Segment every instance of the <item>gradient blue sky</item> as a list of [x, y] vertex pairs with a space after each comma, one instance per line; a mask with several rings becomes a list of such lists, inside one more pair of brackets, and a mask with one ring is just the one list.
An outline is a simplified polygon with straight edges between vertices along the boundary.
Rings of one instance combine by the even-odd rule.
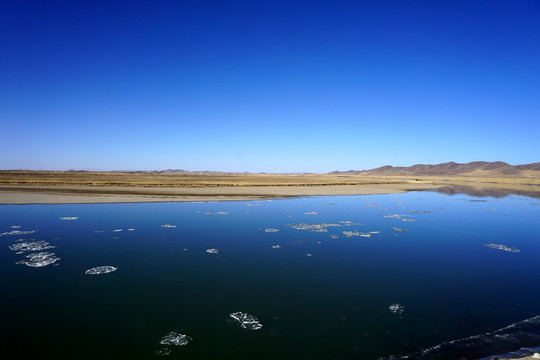
[[421, 163], [488, 161], [502, 160], [514, 164], [540, 162], [540, 0], [432, 1], [146, 1], [28, 1], [8, 0], [0, 2], [0, 169], [160, 170], [165, 169], [266, 172], [325, 172], [334, 170], [365, 169], [386, 165], [405, 166]]

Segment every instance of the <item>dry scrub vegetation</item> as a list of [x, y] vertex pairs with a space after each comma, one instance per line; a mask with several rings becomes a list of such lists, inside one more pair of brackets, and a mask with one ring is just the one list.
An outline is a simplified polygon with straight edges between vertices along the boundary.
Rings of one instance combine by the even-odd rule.
[[56, 171], [0, 171], [0, 185], [33, 186], [93, 186], [100, 187], [104, 186], [123, 187], [208, 187], [231, 186], [313, 186], [338, 185], [387, 184], [401, 184], [410, 182], [405, 179], [375, 179], [360, 177], [344, 177], [329, 175], [305, 174], [255, 174], [233, 173], [194, 173], [128, 172], [97, 172], [75, 171], [60, 172]]

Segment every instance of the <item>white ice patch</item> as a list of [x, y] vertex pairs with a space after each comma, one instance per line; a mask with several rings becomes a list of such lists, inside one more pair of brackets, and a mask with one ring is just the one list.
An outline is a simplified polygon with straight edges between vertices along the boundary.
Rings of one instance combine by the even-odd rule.
[[76, 220], [80, 217], [60, 217], [61, 220], [71, 221], [72, 220]]
[[211, 249], [207, 249], [206, 252], [212, 254], [219, 254], [219, 250], [214, 248], [209, 248]]
[[372, 236], [372, 234], [370, 233], [366, 233], [355, 231], [343, 231], [343, 235], [346, 237], [358, 236], [361, 237], [368, 237], [368, 238]]
[[323, 215], [323, 213], [314, 212], [312, 211], [313, 212], [309, 212], [303, 213], [306, 215]]
[[408, 230], [406, 229], [401, 228], [397, 227], [391, 227], [394, 231], [401, 232], [408, 232]]
[[[190, 337], [190, 336], [172, 331], [166, 335], [160, 340], [160, 344], [164, 345], [183, 346], [187, 345], [188, 344], [194, 340]], [[168, 355], [168, 353], [166, 354], [159, 354], [162, 355]], [[165, 350], [167, 349], [162, 349]]]
[[338, 223], [342, 224], [344, 226], [362, 226], [365, 224], [359, 223], [355, 223], [351, 221], [338, 221]]
[[279, 245], [272, 245], [273, 250], [274, 249], [278, 249], [282, 247]]
[[396, 303], [389, 305], [389, 309], [392, 313], [399, 314], [403, 314], [404, 310], [405, 312], [405, 308], [403, 305]]
[[405, 218], [410, 216], [406, 214], [389, 214], [384, 216], [385, 218], [400, 219]]
[[128, 228], [127, 231], [132, 232], [130, 231], [134, 231], [137, 229], [133, 228]]
[[10, 250], [15, 251], [23, 252], [30, 251], [41, 251], [49, 249], [55, 248], [55, 246], [50, 246], [48, 242], [44, 241], [28, 241], [24, 242], [19, 242], [9, 246]]
[[278, 232], [281, 230], [274, 228], [269, 228], [265, 229], [265, 232], [271, 233], [272, 232]]
[[166, 224], [160, 226], [163, 228], [176, 228], [176, 225]]
[[519, 249], [512, 247], [507, 247], [507, 246], [502, 244], [486, 243], [487, 244], [483, 244], [483, 246], [491, 248], [498, 250], [507, 251], [505, 252], [519, 253], [520, 251]]
[[20, 230], [15, 230], [8, 232], [0, 233], [0, 236], [5, 236], [18, 235], [22, 235], [31, 234], [36, 232], [39, 230], [26, 230], [28, 231]]
[[250, 314], [241, 312], [230, 313], [230, 317], [240, 324], [241, 327], [245, 329], [252, 330], [258, 330], [262, 328], [263, 326], [259, 320], [254, 316]]
[[43, 267], [54, 263], [60, 259], [54, 253], [48, 252], [40, 252], [36, 253], [33, 253], [26, 256], [27, 260], [21, 260], [15, 264], [22, 264], [26, 265], [30, 267]]
[[118, 269], [117, 267], [109, 266], [99, 266], [97, 267], [96, 267], [86, 270], [85, 274], [92, 275], [106, 274], [112, 272], [116, 271]]
[[328, 227], [332, 227], [341, 226], [338, 224], [325, 223], [319, 224], [314, 224], [300, 223], [298, 224], [289, 224], [288, 226], [294, 229], [300, 230], [304, 230], [314, 232], [328, 232]]
[[9, 227], [13, 229], [17, 229], [21, 228], [21, 226], [15, 225]]

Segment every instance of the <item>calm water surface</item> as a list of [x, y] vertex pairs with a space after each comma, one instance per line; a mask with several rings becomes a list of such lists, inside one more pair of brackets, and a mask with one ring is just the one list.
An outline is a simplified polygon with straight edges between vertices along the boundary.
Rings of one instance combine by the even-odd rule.
[[[321, 197], [249, 202], [0, 206], [0, 284], [2, 331], [2, 353], [11, 358], [39, 357], [63, 359], [86, 358], [167, 359], [373, 359], [410, 354], [410, 358], [476, 358], [540, 345], [540, 275], [540, 200], [525, 197], [511, 196], [500, 199], [418, 192], [392, 195]], [[16, 264], [32, 252], [19, 253], [8, 247], [32, 239], [45, 241], [56, 248], [47, 249], [61, 259], [53, 264], [37, 268]], [[245, 330], [228, 315], [240, 311], [255, 315], [263, 325], [261, 330]], [[186, 346], [162, 345], [160, 340], [172, 331], [190, 336], [194, 340]], [[118, 267], [117, 271], [100, 275], [85, 275], [85, 270], [104, 265]], [[483, 246], [490, 243], [520, 250], [513, 252]], [[389, 311], [392, 304], [402, 305], [403, 313]], [[9, 232], [38, 230], [30, 235]], [[206, 249], [218, 249], [218, 254], [207, 253]], [[324, 224], [317, 228], [299, 224]], [[156, 354], [169, 348], [170, 355]], [[79, 217], [75, 220], [64, 220], [60, 217]]]

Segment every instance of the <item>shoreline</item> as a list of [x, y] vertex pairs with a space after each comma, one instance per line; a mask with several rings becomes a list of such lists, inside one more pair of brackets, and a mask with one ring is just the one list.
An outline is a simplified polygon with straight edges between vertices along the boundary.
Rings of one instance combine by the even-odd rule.
[[416, 183], [410, 183], [377, 184], [339, 185], [314, 185], [310, 184], [302, 185], [221, 186], [215, 187], [121, 187], [115, 186], [103, 187], [81, 186], [24, 186], [0, 185], [0, 204], [5, 205], [42, 204], [76, 204], [109, 203], [139, 203], [162, 202], [203, 202], [281, 199], [306, 196], [368, 195], [402, 193], [413, 191], [435, 190], [445, 186], [422, 182]]

